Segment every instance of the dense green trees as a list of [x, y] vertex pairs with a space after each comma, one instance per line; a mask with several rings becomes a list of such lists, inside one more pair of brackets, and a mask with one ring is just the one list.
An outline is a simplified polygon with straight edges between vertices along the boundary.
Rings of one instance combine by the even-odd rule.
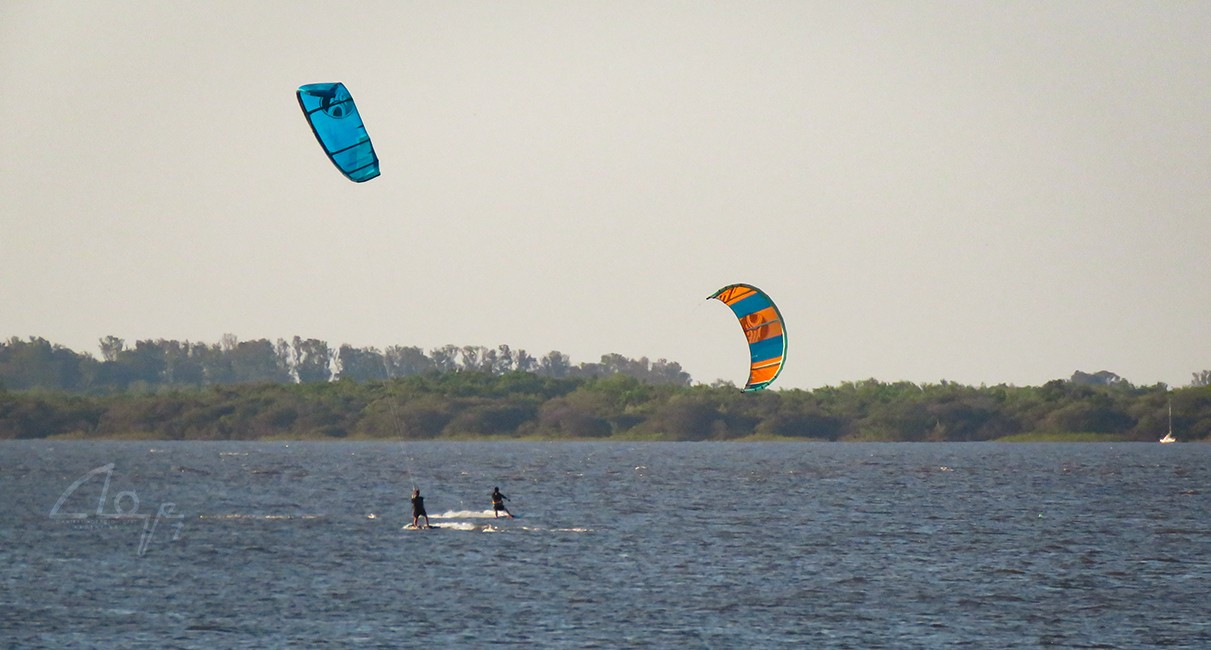
[[241, 341], [230, 333], [214, 344], [158, 340], [139, 340], [130, 348], [122, 338], [107, 336], [99, 341], [101, 360], [37, 338], [0, 340], [0, 386], [13, 390], [43, 389], [98, 394], [135, 390], [140, 392], [202, 386], [254, 383], [312, 383], [348, 379], [365, 382], [437, 372], [469, 371], [500, 375], [518, 372], [557, 377], [602, 377], [617, 374], [631, 376], [646, 382], [689, 386], [691, 377], [676, 363], [665, 360], [630, 359], [618, 354], [603, 355], [600, 363], [573, 364], [567, 356], [554, 350], [539, 360], [523, 350], [504, 345], [496, 347], [446, 345], [426, 353], [418, 347], [359, 348], [343, 344], [335, 349], [322, 340], [304, 338]]
[[770, 390], [745, 395], [729, 384], [692, 386], [678, 363], [604, 355], [600, 362], [575, 365], [557, 350], [537, 359], [521, 349], [449, 346], [425, 352], [416, 347], [354, 348], [345, 344], [335, 349], [316, 339], [242, 341], [228, 335], [215, 345], [169, 341], [139, 341], [132, 347], [114, 336], [102, 339], [100, 360], [36, 338], [0, 342], [0, 438], [36, 438], [59, 435], [90, 437], [141, 435], [172, 439], [340, 438], [405, 439], [529, 436], [556, 439], [621, 437], [674, 440], [728, 440], [755, 436], [820, 440], [986, 441], [1019, 434], [1092, 433], [1123, 440], [1155, 440], [1168, 429], [1167, 405], [1172, 401], [1174, 432], [1185, 441], [1211, 438], [1211, 385], [1200, 381], [1174, 391], [1163, 385], [1136, 387], [1112, 373], [1080, 373], [1036, 387], [971, 387], [948, 382], [928, 384], [866, 380], [811, 390]]
[[171, 439], [339, 438], [414, 439], [529, 436], [554, 439], [622, 437], [671, 440], [726, 440], [757, 436], [820, 440], [915, 441], [983, 441], [1016, 434], [1097, 432], [1121, 440], [1155, 440], [1167, 430], [1167, 403], [1172, 399], [1175, 431], [1184, 442], [1211, 437], [1211, 387], [1191, 387], [1170, 391], [1166, 387], [1088, 386], [1059, 380], [1040, 387], [970, 387], [949, 383], [922, 385], [869, 380], [813, 390], [779, 390], [745, 394], [728, 385], [683, 387], [651, 384], [623, 375], [554, 378], [516, 371], [501, 375], [472, 371], [430, 372], [401, 378], [360, 382], [352, 380], [290, 384], [270, 382], [97, 395], [37, 390], [0, 390], [0, 438], [36, 438], [57, 435], [88, 437], [139, 435]]

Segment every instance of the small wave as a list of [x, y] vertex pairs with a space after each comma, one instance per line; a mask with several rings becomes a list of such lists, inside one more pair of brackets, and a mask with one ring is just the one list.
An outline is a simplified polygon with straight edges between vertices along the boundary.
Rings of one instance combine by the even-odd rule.
[[[492, 526], [485, 524], [479, 524], [468, 522], [443, 522], [439, 524], [433, 524], [430, 528], [437, 530], [481, 531]], [[419, 530], [410, 523], [402, 527], [403, 530]], [[425, 526], [422, 525], [419, 529], [424, 530]]]
[[456, 511], [450, 511], [430, 516], [434, 519], [457, 519], [480, 518], [495, 518], [494, 510], [475, 511], [464, 510]]
[[[507, 527], [497, 527], [490, 523], [482, 523], [462, 521], [443, 521], [440, 523], [433, 523], [432, 528], [436, 530], [450, 530], [491, 533], [504, 532]], [[406, 524], [401, 529], [411, 531], [417, 529], [410, 524]], [[523, 530], [535, 530], [537, 529], [523, 528]]]
[[1182, 528], [1160, 528], [1155, 532], [1160, 535], [1180, 535], [1203, 536], [1208, 535], [1211, 531], [1204, 529]]
[[483, 525], [476, 524], [468, 522], [449, 522], [441, 524], [441, 528], [446, 529], [473, 531], [483, 528]]
[[188, 631], [208, 631], [228, 633], [232, 633], [236, 631], [231, 628], [220, 625], [216, 623], [196, 623], [184, 628]]
[[229, 514], [209, 514], [199, 515], [197, 519], [210, 520], [303, 520], [320, 519], [324, 515], [314, 514], [260, 514], [233, 513]]

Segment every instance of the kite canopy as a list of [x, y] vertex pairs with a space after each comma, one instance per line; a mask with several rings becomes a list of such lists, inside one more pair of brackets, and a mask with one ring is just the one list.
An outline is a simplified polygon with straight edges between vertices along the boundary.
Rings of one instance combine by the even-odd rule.
[[787, 343], [781, 314], [769, 296], [759, 289], [747, 284], [732, 284], [718, 290], [707, 298], [719, 300], [730, 307], [738, 319], [749, 345], [751, 361], [749, 378], [743, 390], [747, 392], [766, 388], [781, 372], [786, 355]]
[[364, 182], [380, 175], [378, 160], [359, 113], [349, 92], [342, 83], [319, 83], [300, 86], [297, 92], [298, 101], [318, 141], [330, 159], [345, 176], [355, 182]]

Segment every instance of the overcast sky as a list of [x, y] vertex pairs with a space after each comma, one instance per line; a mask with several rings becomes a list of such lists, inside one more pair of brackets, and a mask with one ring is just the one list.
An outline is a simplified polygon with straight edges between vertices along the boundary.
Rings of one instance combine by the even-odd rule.
[[[37, 336], [96, 355], [101, 336], [217, 342], [225, 332], [244, 339], [308, 337], [363, 347], [507, 344], [539, 356], [554, 348], [583, 363], [609, 353], [678, 361], [699, 382], [746, 379], [748, 357], [739, 328], [727, 307], [704, 298], [726, 283], [749, 282], [766, 290], [781, 307], [789, 335], [788, 366], [774, 387], [809, 388], [861, 379], [1035, 385], [1083, 371], [1111, 370], [1138, 384], [1185, 385], [1211, 362], [1211, 3], [1207, 2], [321, 2], [8, 2], [0, 12], [0, 336]], [[349, 183], [320, 152], [294, 97], [301, 83], [343, 81], [356, 100], [382, 163], [382, 176], [364, 184]]]

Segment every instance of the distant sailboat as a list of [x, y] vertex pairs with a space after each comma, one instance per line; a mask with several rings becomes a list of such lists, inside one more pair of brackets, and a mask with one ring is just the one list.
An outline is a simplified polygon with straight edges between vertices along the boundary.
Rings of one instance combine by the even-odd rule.
[[1177, 442], [1177, 438], [1173, 436], [1172, 419], [1172, 405], [1170, 399], [1168, 407], [1169, 429], [1167, 433], [1163, 437], [1159, 439], [1159, 443], [1165, 444]]

